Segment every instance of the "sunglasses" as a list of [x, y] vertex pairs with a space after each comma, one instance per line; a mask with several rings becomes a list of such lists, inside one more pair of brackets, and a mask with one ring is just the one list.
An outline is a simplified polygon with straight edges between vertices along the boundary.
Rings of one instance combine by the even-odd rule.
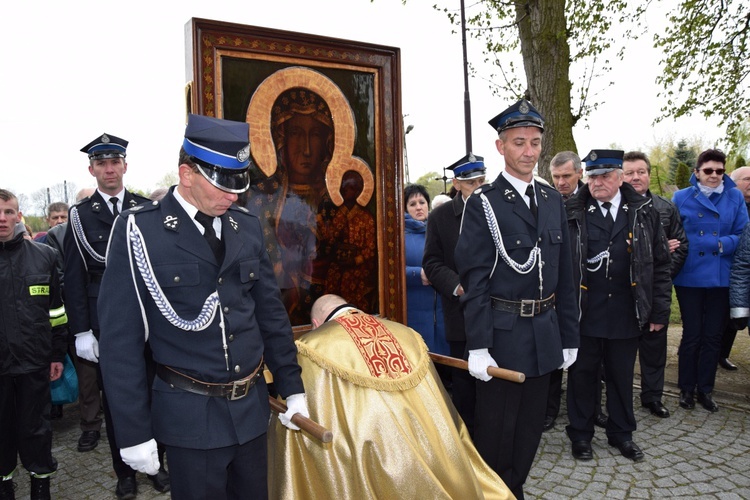
[[700, 170], [706, 175], [711, 175], [713, 174], [722, 175], [724, 174], [726, 170], [722, 168], [720, 169], [716, 169], [706, 168]]

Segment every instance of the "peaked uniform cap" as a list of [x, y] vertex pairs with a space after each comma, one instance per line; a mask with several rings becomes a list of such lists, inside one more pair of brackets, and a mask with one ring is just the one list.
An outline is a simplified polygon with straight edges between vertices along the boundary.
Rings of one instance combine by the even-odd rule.
[[128, 141], [107, 133], [104, 133], [79, 150], [86, 153], [90, 159], [122, 158], [126, 158], [126, 149], [128, 145]]
[[249, 175], [248, 168], [250, 163], [249, 126], [246, 122], [240, 122], [209, 117], [201, 115], [189, 114], [183, 144], [183, 148], [187, 154], [191, 155], [198, 166], [199, 170], [208, 181], [216, 187], [227, 192], [236, 193], [244, 192], [249, 186]]
[[485, 176], [486, 174], [486, 169], [484, 164], [483, 157], [470, 153], [465, 156], [447, 168], [453, 172], [455, 178], [459, 180], [468, 180]]
[[587, 175], [601, 175], [616, 169], [622, 169], [624, 151], [620, 150], [591, 150], [587, 156], [582, 160], [586, 165], [585, 171]]
[[499, 133], [508, 129], [522, 127], [537, 127], [544, 132], [544, 118], [529, 101], [522, 99], [511, 106], [487, 122]]

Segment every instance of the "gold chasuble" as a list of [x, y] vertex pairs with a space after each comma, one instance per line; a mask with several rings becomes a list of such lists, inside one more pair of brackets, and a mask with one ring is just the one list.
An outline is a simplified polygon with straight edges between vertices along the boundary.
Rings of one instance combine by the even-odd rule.
[[436, 372], [422, 338], [408, 327], [352, 309], [299, 338], [296, 342], [311, 418], [333, 432], [333, 442], [324, 444], [301, 432], [291, 432], [273, 417], [269, 430], [269, 492], [272, 499], [505, 499], [514, 497], [499, 477], [481, 459]]

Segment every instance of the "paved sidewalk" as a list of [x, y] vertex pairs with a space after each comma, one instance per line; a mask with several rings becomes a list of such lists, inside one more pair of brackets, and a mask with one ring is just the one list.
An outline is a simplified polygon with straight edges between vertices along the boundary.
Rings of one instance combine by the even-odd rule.
[[[750, 499], [750, 337], [747, 330], [738, 333], [731, 359], [740, 369], [734, 373], [718, 368], [715, 398], [720, 407], [719, 413], [711, 414], [698, 405], [692, 412], [679, 407], [677, 397], [677, 348], [681, 333], [679, 327], [670, 327], [665, 404], [673, 415], [667, 419], [659, 419], [640, 407], [638, 399], [639, 387], [634, 390], [638, 428], [634, 436], [635, 441], [644, 451], [646, 458], [637, 464], [625, 459], [613, 448], [608, 446], [603, 430], [598, 428], [593, 442], [594, 460], [587, 462], [575, 461], [570, 454], [570, 445], [564, 431], [567, 418], [563, 395], [563, 407], [554, 429], [545, 433], [525, 490], [528, 498], [552, 499], [655, 498], [665, 497], [684, 498]], [[53, 452], [59, 463], [59, 472], [52, 478], [51, 489], [54, 499], [88, 500], [113, 499], [116, 480], [113, 472], [105, 432], [96, 450], [81, 454], [76, 450], [79, 434], [77, 404], [65, 406], [63, 419], [53, 422], [54, 435]], [[138, 474], [139, 499], [169, 499], [169, 495], [156, 492], [144, 474]], [[20, 465], [15, 478], [17, 499], [28, 498], [29, 478]]]

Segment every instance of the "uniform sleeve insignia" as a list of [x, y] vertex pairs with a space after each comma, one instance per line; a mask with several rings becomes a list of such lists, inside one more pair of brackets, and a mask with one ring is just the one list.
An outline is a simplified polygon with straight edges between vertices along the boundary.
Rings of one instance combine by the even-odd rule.
[[91, 208], [93, 212], [100, 212], [101, 208], [101, 204], [98, 202], [92, 202], [91, 204]]
[[232, 228], [236, 233], [239, 232], [239, 224], [230, 216], [228, 216], [228, 220]]
[[179, 227], [180, 222], [177, 216], [171, 215], [167, 215], [163, 222], [165, 228], [173, 231], [177, 231]]
[[595, 204], [594, 206], [593, 204], [589, 206], [588, 211], [589, 213], [593, 213], [596, 209]]

